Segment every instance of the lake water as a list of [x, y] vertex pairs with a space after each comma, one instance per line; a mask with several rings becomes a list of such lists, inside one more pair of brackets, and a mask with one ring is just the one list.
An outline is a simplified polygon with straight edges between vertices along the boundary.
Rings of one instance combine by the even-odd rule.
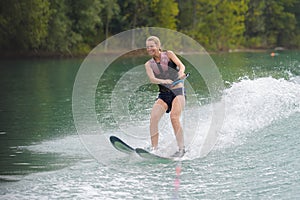
[[[187, 91], [187, 105], [182, 118], [189, 149], [183, 160], [174, 162], [164, 162], [144, 160], [135, 155], [125, 155], [115, 150], [108, 142], [109, 135], [118, 135], [131, 145], [143, 147], [149, 146], [148, 125], [149, 112], [157, 94], [155, 85], [144, 84], [132, 91], [128, 91], [129, 84], [134, 84], [131, 74], [143, 77], [140, 71], [128, 71], [132, 69], [132, 59], [126, 58], [117, 61], [107, 70], [97, 85], [93, 100], [95, 108], [87, 107], [85, 101], [79, 102], [83, 109], [81, 116], [85, 116], [89, 109], [94, 110], [100, 130], [95, 129], [82, 117], [83, 128], [78, 130], [74, 121], [74, 98], [73, 89], [76, 77], [83, 59], [0, 60], [0, 81], [1, 87], [0, 112], [0, 199], [222, 199], [300, 199], [300, 51], [284, 51], [271, 58], [270, 52], [254, 53], [228, 53], [211, 55], [221, 74], [225, 87], [222, 92], [222, 102], [224, 102], [224, 121], [218, 133], [217, 143], [207, 156], [199, 156], [198, 152], [203, 138], [194, 136], [207, 131], [211, 121], [210, 114], [212, 105], [211, 98], [203, 80], [192, 73], [188, 80], [194, 91]], [[162, 132], [159, 145], [172, 148], [174, 141], [167, 114], [160, 125]], [[143, 58], [136, 63], [143, 63]], [[194, 70], [187, 66], [187, 70]]]

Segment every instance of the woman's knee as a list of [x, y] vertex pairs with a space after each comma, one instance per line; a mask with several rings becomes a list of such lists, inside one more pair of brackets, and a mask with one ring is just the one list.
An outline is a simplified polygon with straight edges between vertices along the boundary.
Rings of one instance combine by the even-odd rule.
[[170, 114], [170, 118], [172, 123], [175, 123], [180, 121], [180, 113], [176, 112], [171, 112]]

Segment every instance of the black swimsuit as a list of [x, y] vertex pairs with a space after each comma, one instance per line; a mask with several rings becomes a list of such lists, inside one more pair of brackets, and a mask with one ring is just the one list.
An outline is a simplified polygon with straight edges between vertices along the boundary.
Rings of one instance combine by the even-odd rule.
[[160, 91], [159, 96], [158, 94], [158, 98], [163, 100], [168, 106], [168, 110], [167, 108], [166, 113], [169, 113], [171, 111], [172, 107], [172, 103], [176, 96], [181, 95], [182, 95], [186, 96], [185, 91], [185, 89], [183, 88], [177, 88], [175, 89], [163, 91]]

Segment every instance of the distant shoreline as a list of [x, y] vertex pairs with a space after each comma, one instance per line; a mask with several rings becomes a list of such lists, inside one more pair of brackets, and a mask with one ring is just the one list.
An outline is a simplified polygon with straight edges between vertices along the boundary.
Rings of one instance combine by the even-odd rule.
[[[77, 58], [81, 59], [86, 57], [90, 54], [88, 53], [75, 53], [73, 54], [49, 52], [0, 52], [0, 59], [64, 59]], [[274, 52], [291, 51], [295, 51], [300, 50], [300, 49], [287, 49], [283, 47], [277, 47], [272, 49], [270, 48], [248, 48], [234, 49], [230, 49], [226, 51], [203, 51], [209, 54], [235, 53], [244, 53], [242, 52], [248, 53], [246, 52], [253, 53]], [[131, 52], [128, 53], [128, 56], [146, 55], [146, 51], [144, 49], [142, 50], [135, 50]], [[121, 51], [119, 52], [105, 52], [106, 55], [111, 55], [123, 53]]]

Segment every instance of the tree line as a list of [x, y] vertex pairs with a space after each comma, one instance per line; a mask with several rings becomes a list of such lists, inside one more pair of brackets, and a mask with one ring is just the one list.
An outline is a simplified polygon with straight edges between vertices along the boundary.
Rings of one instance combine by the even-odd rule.
[[98, 44], [110, 36], [124, 31], [140, 27], [162, 27], [182, 32], [193, 38], [208, 50], [217, 51], [224, 51], [237, 48], [271, 48], [279, 46], [287, 48], [300, 48], [300, 0], [269, 0], [265, 1], [257, 0], [156, 0], [149, 1], [145, 0], [0, 0], [0, 50], [2, 54], [8, 52], [13, 53], [32, 52], [37, 54], [44, 53], [49, 54], [70, 55], [83, 54], [87, 53]]

